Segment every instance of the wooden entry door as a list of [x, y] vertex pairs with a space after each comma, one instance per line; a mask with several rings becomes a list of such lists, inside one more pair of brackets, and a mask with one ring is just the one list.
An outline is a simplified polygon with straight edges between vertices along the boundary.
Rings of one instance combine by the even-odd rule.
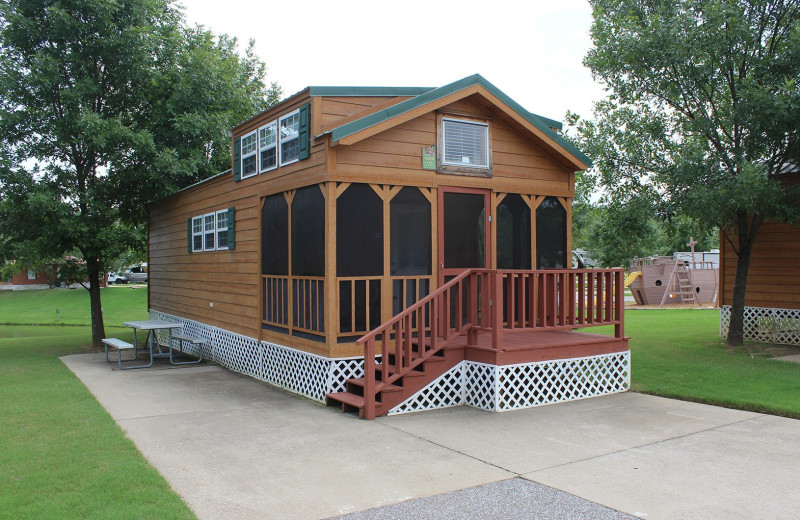
[[490, 268], [490, 194], [489, 190], [449, 187], [440, 187], [438, 191], [438, 241], [439, 285], [469, 268]]

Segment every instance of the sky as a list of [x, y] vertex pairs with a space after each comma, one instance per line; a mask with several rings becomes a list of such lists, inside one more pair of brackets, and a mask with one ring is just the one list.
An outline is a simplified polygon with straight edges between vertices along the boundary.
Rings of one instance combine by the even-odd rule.
[[561, 121], [568, 110], [590, 118], [593, 102], [603, 98], [603, 91], [581, 63], [590, 47], [591, 10], [587, 0], [484, 0], [438, 1], [404, 0], [396, 2], [353, 0], [306, 0], [302, 2], [259, 0], [181, 0], [188, 23], [202, 25], [214, 32], [237, 37], [242, 52], [250, 39], [255, 39], [255, 53], [268, 67], [267, 80], [278, 82], [286, 97], [309, 86], [404, 86], [439, 87], [477, 72], [529, 111]]

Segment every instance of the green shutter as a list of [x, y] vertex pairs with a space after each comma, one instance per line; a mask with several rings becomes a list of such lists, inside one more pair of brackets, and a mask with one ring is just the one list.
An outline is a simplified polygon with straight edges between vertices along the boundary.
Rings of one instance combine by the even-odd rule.
[[228, 250], [235, 250], [235, 207], [229, 207], [227, 216], [228, 234]]
[[310, 104], [307, 104], [299, 108], [299, 117], [300, 121], [299, 128], [299, 149], [298, 158], [301, 160], [309, 158], [310, 150], [310, 126], [309, 124], [310, 120], [309, 116], [310, 108]]
[[187, 219], [187, 252], [191, 254], [193, 251], [193, 246], [192, 219], [191, 217]]
[[241, 181], [241, 138], [236, 138], [233, 143], [233, 163], [234, 181]]

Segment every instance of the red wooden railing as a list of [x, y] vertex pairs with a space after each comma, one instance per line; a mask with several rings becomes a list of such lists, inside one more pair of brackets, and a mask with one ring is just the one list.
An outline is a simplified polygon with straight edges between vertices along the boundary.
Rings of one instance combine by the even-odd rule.
[[[379, 369], [381, 386], [393, 383], [437, 353], [455, 337], [466, 334], [468, 344], [475, 344], [478, 332], [491, 332], [493, 349], [503, 350], [503, 332], [577, 328], [604, 325], [615, 325], [615, 337], [622, 338], [624, 333], [624, 271], [620, 269], [575, 269], [534, 271], [473, 269], [464, 272], [359, 339], [357, 343], [363, 346], [365, 358], [364, 385], [364, 418], [375, 418], [376, 394], [379, 390], [375, 375]], [[383, 360], [377, 365], [378, 353]]]

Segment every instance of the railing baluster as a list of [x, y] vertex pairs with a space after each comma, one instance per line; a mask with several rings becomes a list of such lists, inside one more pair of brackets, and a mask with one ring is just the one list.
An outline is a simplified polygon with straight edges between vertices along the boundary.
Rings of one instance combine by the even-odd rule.
[[385, 383], [388, 381], [389, 373], [389, 338], [387, 332], [384, 332], [381, 336], [381, 342], [382, 346], [381, 350], [382, 356], [381, 370], [382, 374], [381, 380]]

